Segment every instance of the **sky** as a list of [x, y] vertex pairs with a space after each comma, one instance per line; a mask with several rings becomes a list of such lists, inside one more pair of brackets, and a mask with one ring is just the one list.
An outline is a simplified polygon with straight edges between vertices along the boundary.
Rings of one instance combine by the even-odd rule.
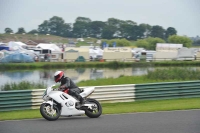
[[39, 27], [38, 25], [42, 24], [44, 20], [48, 20], [54, 16], [58, 16], [63, 18], [66, 23], [74, 23], [77, 17], [85, 17], [89, 18], [93, 21], [106, 21], [110, 18], [116, 18], [122, 20], [131, 20], [139, 24], [144, 23], [152, 25], [157, 25], [162, 26], [165, 30], [169, 27], [174, 27], [178, 32], [177, 34], [182, 36], [185, 35], [189, 37], [193, 37], [200, 36], [200, 0], [0, 0], [0, 33], [4, 33], [4, 29], [8, 27], [12, 29], [15, 32], [17, 32], [18, 28], [23, 27], [27, 33], [28, 32]]

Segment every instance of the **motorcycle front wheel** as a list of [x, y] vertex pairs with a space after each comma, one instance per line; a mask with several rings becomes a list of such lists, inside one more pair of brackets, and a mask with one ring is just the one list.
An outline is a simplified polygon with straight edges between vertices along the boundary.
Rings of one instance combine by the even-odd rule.
[[60, 113], [61, 113], [59, 109], [56, 105], [53, 105], [53, 109], [52, 109], [50, 104], [46, 103], [42, 103], [44, 104], [41, 104], [40, 108], [40, 112], [43, 117], [47, 120], [52, 121], [56, 120], [60, 117]]
[[89, 108], [85, 109], [85, 113], [88, 117], [92, 118], [96, 118], [100, 116], [102, 113], [102, 109], [101, 105], [98, 101], [94, 99], [89, 99], [89, 97], [86, 101], [87, 104], [93, 104], [92, 108]]

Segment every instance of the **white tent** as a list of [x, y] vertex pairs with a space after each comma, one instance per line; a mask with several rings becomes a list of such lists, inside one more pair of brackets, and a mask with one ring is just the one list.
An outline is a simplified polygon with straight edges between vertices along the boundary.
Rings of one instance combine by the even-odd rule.
[[156, 51], [176, 51], [184, 46], [182, 45], [184, 44], [178, 44], [164, 43], [157, 43], [156, 46]]
[[8, 43], [8, 45], [11, 51], [12, 50], [24, 50], [24, 48], [22, 47], [26, 46], [27, 46], [27, 45], [21, 42], [14, 42], [12, 41]]
[[48, 49], [52, 51], [53, 52], [62, 52], [62, 50], [55, 44], [49, 44], [41, 43], [36, 46], [37, 48]]
[[[19, 53], [23, 53], [28, 55], [32, 57], [33, 59], [35, 56], [39, 56], [32, 50], [28, 50], [22, 47], [26, 47], [27, 45], [21, 42], [14, 42], [12, 41], [8, 43], [8, 46], [11, 51], [7, 51], [9, 52], [6, 54], [11, 54], [15, 51], [18, 51]], [[6, 55], [4, 52], [4, 57]]]
[[99, 48], [95, 48], [97, 49], [89, 49], [89, 52], [90, 56], [94, 57], [92, 58], [97, 58], [97, 56], [103, 56], [103, 50]]
[[184, 47], [178, 50], [177, 60], [194, 60], [196, 55], [198, 51], [198, 49], [196, 48], [188, 48]]
[[99, 48], [95, 49], [98, 51], [98, 55], [103, 56], [103, 52], [105, 52], [101, 49]]
[[97, 52], [93, 49], [89, 49], [89, 53], [90, 57], [95, 58], [96, 58], [97, 54]]

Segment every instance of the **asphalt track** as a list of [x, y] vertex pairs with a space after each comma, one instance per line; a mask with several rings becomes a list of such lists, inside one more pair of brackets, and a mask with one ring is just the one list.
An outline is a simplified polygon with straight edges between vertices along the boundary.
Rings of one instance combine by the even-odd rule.
[[200, 110], [187, 110], [185, 111], [168, 111], [149, 113], [133, 113], [127, 114], [107, 115], [103, 115], [98, 118], [92, 119], [85, 116], [67, 117], [62, 117], [55, 121], [48, 121], [44, 119], [21, 120], [17, 121], [0, 121], [0, 133], [200, 133]]

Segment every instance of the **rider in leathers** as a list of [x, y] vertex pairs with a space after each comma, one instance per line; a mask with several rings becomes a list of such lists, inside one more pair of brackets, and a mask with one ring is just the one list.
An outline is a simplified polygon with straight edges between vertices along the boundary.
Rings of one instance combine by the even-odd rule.
[[56, 82], [61, 82], [59, 89], [63, 91], [67, 89], [69, 89], [68, 93], [70, 94], [68, 95], [71, 95], [77, 98], [80, 102], [82, 105], [84, 102], [84, 98], [83, 100], [82, 96], [78, 95], [81, 93], [80, 87], [79, 89], [78, 87], [69, 77], [65, 77], [62, 71], [57, 71], [59, 72], [56, 72], [54, 76], [56, 76], [56, 73], [61, 72], [63, 74], [60, 79], [60, 80]]

